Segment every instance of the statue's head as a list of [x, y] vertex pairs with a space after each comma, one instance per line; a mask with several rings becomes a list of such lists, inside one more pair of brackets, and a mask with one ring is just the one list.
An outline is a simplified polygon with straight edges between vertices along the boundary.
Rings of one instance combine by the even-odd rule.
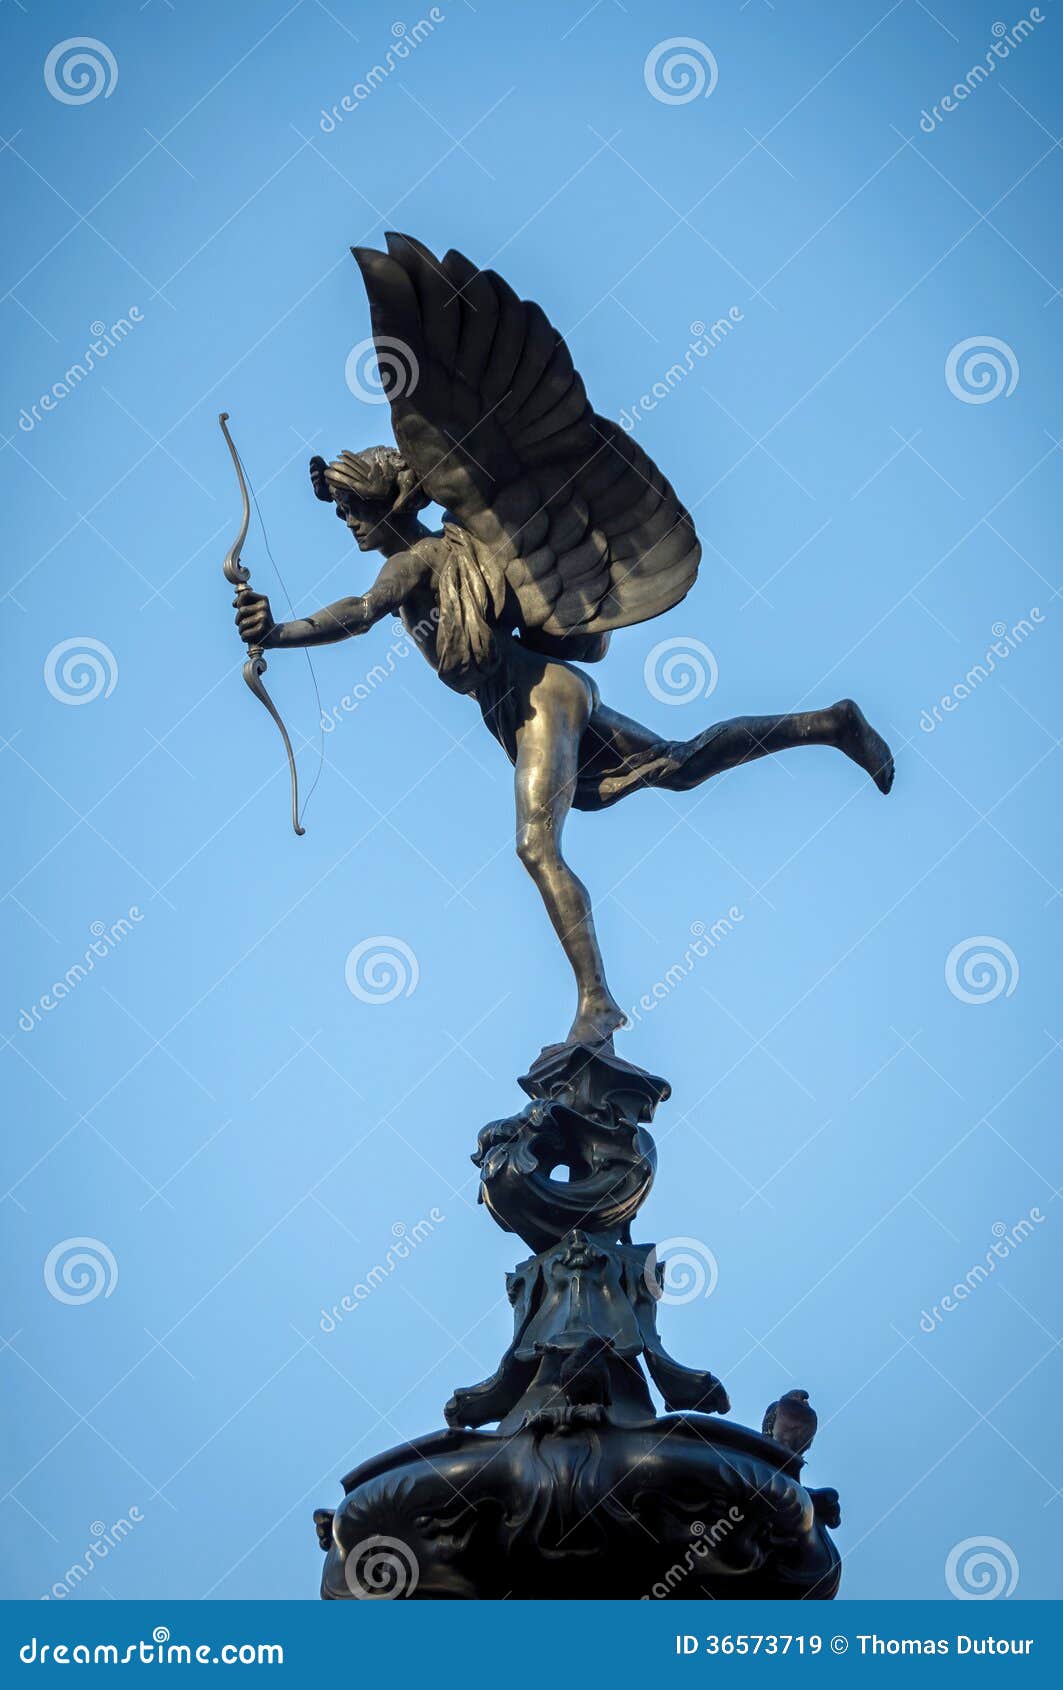
[[430, 501], [401, 453], [393, 447], [374, 446], [357, 453], [344, 451], [328, 466], [321, 457], [311, 458], [310, 471], [314, 492], [319, 499], [333, 503], [338, 517], [347, 525], [361, 550], [383, 549], [383, 525], [408, 524]]

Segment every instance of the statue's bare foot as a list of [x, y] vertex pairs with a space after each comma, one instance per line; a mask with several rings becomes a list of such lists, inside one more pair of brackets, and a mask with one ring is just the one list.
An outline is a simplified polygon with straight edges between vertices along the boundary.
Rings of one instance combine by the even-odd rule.
[[626, 1024], [626, 1016], [610, 994], [606, 993], [581, 1001], [577, 1014], [565, 1043], [594, 1045], [611, 1040], [613, 1033]]
[[833, 706], [841, 725], [837, 746], [868, 773], [883, 794], [889, 793], [894, 779], [894, 761], [889, 747], [885, 741], [871, 726], [857, 704], [848, 698]]

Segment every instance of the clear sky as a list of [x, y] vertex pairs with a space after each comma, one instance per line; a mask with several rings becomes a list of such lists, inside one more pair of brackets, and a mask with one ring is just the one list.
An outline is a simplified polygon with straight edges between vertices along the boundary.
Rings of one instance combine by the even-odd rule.
[[[822, 1418], [808, 1476], [842, 1492], [843, 1596], [945, 1596], [949, 1554], [985, 1538], [1019, 1596], [1059, 1596], [1061, 1390], [1058, 890], [1061, 195], [1060, 16], [1054, 3], [991, 72], [967, 77], [1020, 16], [969, 0], [575, 4], [445, 0], [400, 59], [395, 6], [319, 0], [4, 6], [3, 299], [5, 954], [4, 1310], [2, 1508], [8, 1595], [314, 1597], [320, 1565], [310, 1516], [360, 1458], [441, 1425], [445, 1398], [492, 1372], [510, 1336], [502, 1276], [525, 1253], [478, 1209], [470, 1156], [480, 1125], [520, 1105], [515, 1076], [570, 1023], [571, 982], [512, 844], [511, 769], [469, 702], [449, 693], [387, 630], [316, 655], [317, 685], [333, 723], [303, 840], [292, 837], [280, 737], [243, 685], [223, 561], [240, 509], [216, 414], [228, 408], [288, 590], [302, 613], [368, 584], [368, 566], [309, 490], [307, 457], [389, 439], [386, 410], [352, 394], [344, 367], [370, 326], [350, 247], [396, 227], [495, 267], [563, 329], [597, 410], [638, 415], [637, 434], [693, 512], [705, 549], [699, 583], [667, 618], [620, 634], [596, 676], [609, 702], [679, 738], [720, 717], [856, 697], [895, 744], [899, 776], [891, 799], [825, 749], [765, 761], [685, 798], [650, 793], [570, 825], [571, 859], [592, 888], [617, 995], [653, 1003], [618, 1046], [674, 1085], [656, 1121], [661, 1168], [637, 1235], [692, 1241], [716, 1288], [660, 1313], [665, 1341], [680, 1359], [718, 1372], [748, 1425], [783, 1388], [806, 1386]], [[318, 708], [303, 656], [284, 652], [268, 670], [309, 786], [317, 762]], [[662, 639], [709, 647], [719, 679], [712, 696], [655, 697], [645, 667]], [[345, 983], [351, 950], [380, 936], [412, 962], [391, 1001]], [[674, 36], [699, 41], [701, 91], [655, 82], [646, 58]], [[334, 1331], [323, 1317], [424, 1220], [428, 1234]], [[52, 47], [92, 36], [100, 88], [64, 81]], [[730, 931], [673, 986], [693, 929], [732, 912]], [[285, 602], [255, 525], [244, 557], [281, 614]], [[79, 1583], [66, 1572], [123, 1519], [134, 1522]], [[77, 1239], [89, 1239], [99, 1278], [62, 1279]], [[709, 356], [686, 356], [701, 331], [733, 313]], [[107, 355], [62, 389], [103, 326]], [[378, 660], [392, 672], [342, 707]]]

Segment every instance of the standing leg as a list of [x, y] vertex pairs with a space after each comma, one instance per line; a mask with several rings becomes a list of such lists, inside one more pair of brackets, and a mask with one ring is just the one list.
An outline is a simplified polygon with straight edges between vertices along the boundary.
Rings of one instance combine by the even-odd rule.
[[536, 885], [574, 973], [578, 991], [577, 1014], [567, 1040], [571, 1043], [595, 1043], [609, 1038], [626, 1019], [607, 985], [587, 890], [565, 861], [561, 849], [562, 831], [575, 791], [580, 744], [593, 707], [589, 688], [580, 675], [558, 664], [547, 662], [531, 688], [524, 720], [517, 733], [516, 784], [517, 853]]

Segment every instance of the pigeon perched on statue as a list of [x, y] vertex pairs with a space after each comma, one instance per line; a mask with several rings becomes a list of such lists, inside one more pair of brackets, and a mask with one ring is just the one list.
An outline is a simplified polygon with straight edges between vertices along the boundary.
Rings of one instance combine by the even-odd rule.
[[808, 1393], [798, 1388], [785, 1393], [765, 1411], [762, 1429], [763, 1433], [785, 1447], [801, 1455], [805, 1454], [812, 1444], [818, 1426], [818, 1418], [810, 1403]]

